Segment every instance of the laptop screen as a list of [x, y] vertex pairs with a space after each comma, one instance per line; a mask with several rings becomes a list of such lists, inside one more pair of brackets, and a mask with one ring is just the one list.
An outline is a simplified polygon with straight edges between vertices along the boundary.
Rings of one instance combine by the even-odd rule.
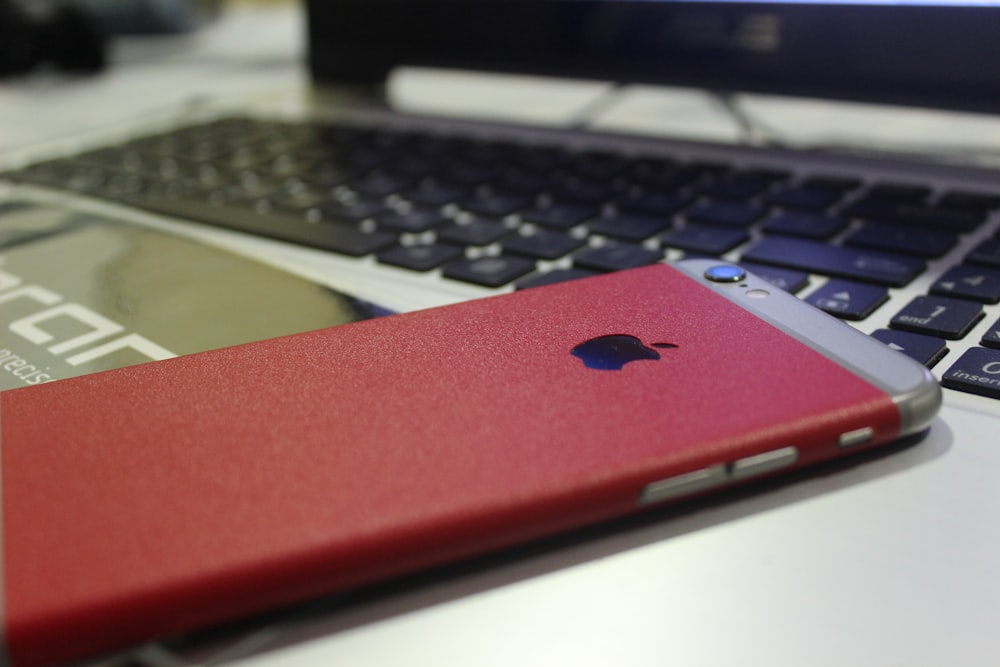
[[414, 65], [528, 73], [629, 82], [639, 82], [955, 108], [993, 110], [1000, 106], [1000, 95], [995, 94], [1000, 75], [1000, 0], [874, 0], [794, 2], [687, 0], [308, 0], [311, 73], [319, 83], [378, 83], [397, 65]]

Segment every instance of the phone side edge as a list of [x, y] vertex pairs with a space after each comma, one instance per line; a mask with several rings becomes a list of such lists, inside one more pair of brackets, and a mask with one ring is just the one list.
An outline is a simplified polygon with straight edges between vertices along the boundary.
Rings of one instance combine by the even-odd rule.
[[749, 272], [741, 280], [734, 282], [715, 282], [705, 277], [705, 271], [711, 267], [729, 263], [722, 260], [691, 259], [671, 265], [701, 284], [756, 315], [802, 343], [889, 394], [899, 410], [901, 437], [921, 432], [930, 426], [940, 409], [943, 397], [941, 388], [931, 372], [924, 366], [902, 354], [888, 349], [885, 345], [836, 318], [806, 303]]

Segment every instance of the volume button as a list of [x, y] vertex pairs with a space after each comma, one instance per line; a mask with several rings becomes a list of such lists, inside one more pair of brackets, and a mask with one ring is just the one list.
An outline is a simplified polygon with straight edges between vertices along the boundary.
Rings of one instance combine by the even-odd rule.
[[791, 446], [736, 460], [732, 465], [731, 479], [737, 480], [759, 475], [794, 465], [798, 458], [798, 450]]
[[727, 481], [725, 465], [718, 465], [663, 479], [646, 485], [639, 494], [638, 501], [639, 505], [645, 505], [660, 502], [690, 494], [723, 484]]

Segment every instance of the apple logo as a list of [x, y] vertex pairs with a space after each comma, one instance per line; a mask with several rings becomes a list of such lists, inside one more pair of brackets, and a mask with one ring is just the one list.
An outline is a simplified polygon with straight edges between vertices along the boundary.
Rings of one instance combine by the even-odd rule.
[[600, 370], [620, 370], [628, 363], [641, 360], [660, 360], [661, 354], [652, 348], [671, 349], [678, 346], [667, 343], [655, 343], [649, 348], [634, 336], [621, 334], [599, 336], [576, 345], [571, 353], [583, 361], [584, 365], [588, 368]]

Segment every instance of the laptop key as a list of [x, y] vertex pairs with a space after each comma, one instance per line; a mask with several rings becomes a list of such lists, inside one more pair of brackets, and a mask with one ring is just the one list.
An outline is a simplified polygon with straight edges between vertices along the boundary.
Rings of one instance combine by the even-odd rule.
[[869, 197], [876, 199], [887, 200], [899, 202], [916, 203], [925, 201], [931, 192], [930, 188], [926, 186], [917, 184], [902, 184], [890, 183], [888, 184], [878, 184], [873, 186], [869, 192]]
[[505, 252], [541, 259], [553, 260], [563, 256], [579, 248], [585, 243], [584, 239], [575, 237], [558, 231], [543, 229], [537, 229], [529, 233], [523, 233], [512, 237], [504, 242], [503, 247]]
[[742, 260], [774, 265], [832, 276], [893, 287], [902, 287], [910, 282], [926, 268], [926, 262], [919, 258], [859, 248], [833, 246], [816, 241], [781, 237], [766, 237], [750, 248], [743, 255]]
[[988, 331], [982, 336], [980, 343], [987, 347], [1000, 349], [1000, 320], [991, 325]]
[[723, 225], [747, 227], [762, 217], [766, 212], [765, 208], [756, 204], [739, 203], [716, 201], [708, 201], [699, 204], [688, 210], [686, 216], [689, 221]]
[[949, 388], [965, 392], [993, 398], [1000, 398], [1000, 350], [989, 349], [976, 347], [968, 350], [958, 359], [942, 377], [942, 385]]
[[620, 211], [631, 212], [642, 214], [659, 215], [665, 217], [669, 217], [675, 214], [693, 202], [693, 198], [688, 195], [666, 192], [639, 192], [637, 193], [630, 193], [615, 202], [615, 208]]
[[376, 216], [388, 210], [385, 204], [379, 199], [366, 199], [362, 198], [345, 201], [334, 200], [322, 205], [317, 208], [324, 220], [349, 220], [357, 222]]
[[770, 185], [770, 181], [764, 177], [752, 174], [728, 174], [717, 180], [709, 183], [698, 188], [698, 193], [702, 195], [725, 200], [745, 201], [757, 195]]
[[975, 192], [957, 191], [951, 191], [944, 194], [938, 202], [938, 205], [944, 208], [954, 210], [962, 210], [985, 213], [992, 209], [1000, 208], [1000, 196], [989, 194]]
[[414, 209], [403, 213], [390, 212], [377, 216], [376, 220], [381, 228], [400, 232], [419, 233], [431, 230], [450, 222], [439, 210]]
[[135, 205], [152, 212], [184, 218], [234, 230], [327, 250], [351, 256], [365, 256], [392, 245], [396, 239], [395, 235], [382, 232], [362, 232], [353, 225], [338, 223], [311, 223], [297, 217], [274, 215], [265, 216], [253, 214], [241, 209], [182, 199], [159, 198], [138, 200]]
[[889, 321], [892, 328], [953, 340], [962, 339], [984, 315], [983, 309], [979, 304], [945, 297], [933, 296], [921, 296], [915, 298]]
[[1000, 268], [1000, 238], [992, 238], [982, 242], [966, 257], [966, 261], [972, 263], [996, 268]]
[[600, 218], [589, 225], [589, 233], [602, 235], [627, 241], [642, 241], [666, 229], [672, 225], [672, 218], [664, 216], [639, 214], [626, 212], [619, 212], [613, 216]]
[[468, 195], [471, 190], [470, 186], [429, 177], [422, 180], [414, 187], [402, 193], [404, 199], [420, 204], [432, 206], [441, 206], [458, 200]]
[[740, 261], [740, 266], [775, 286], [792, 294], [796, 294], [809, 285], [809, 275], [805, 272], [766, 265]]
[[963, 233], [974, 231], [985, 219], [985, 214], [977, 211], [960, 209], [950, 209], [939, 206], [919, 206], [903, 205], [896, 212], [897, 221], [904, 224]]
[[464, 254], [463, 248], [457, 246], [437, 243], [406, 246], [398, 245], [378, 253], [377, 258], [379, 262], [418, 271], [428, 271], [460, 257]]
[[847, 227], [847, 221], [842, 218], [835, 216], [802, 211], [787, 211], [778, 214], [765, 222], [762, 229], [766, 233], [782, 234], [820, 240], [829, 239]]
[[521, 213], [521, 218], [527, 222], [560, 229], [569, 229], [595, 217], [599, 214], [599, 210], [593, 206], [566, 204], [559, 203], [544, 207], [535, 208]]
[[766, 200], [769, 205], [789, 209], [811, 211], [822, 211], [828, 209], [838, 202], [844, 196], [840, 190], [817, 187], [796, 186], [781, 190], [767, 197]]
[[472, 197], [459, 203], [459, 207], [468, 212], [495, 217], [501, 217], [511, 214], [532, 204], [534, 198], [528, 195], [513, 193], [479, 192]]
[[902, 224], [962, 233], [971, 231], [978, 227], [985, 218], [982, 214], [972, 211], [950, 210], [918, 203], [912, 203], [883, 199], [864, 198], [853, 203], [840, 212], [843, 216], [881, 222]]
[[880, 306], [889, 299], [889, 291], [884, 287], [833, 279], [828, 282], [806, 298], [807, 302], [831, 314], [843, 319], [859, 321], [867, 318]]
[[464, 223], [454, 223], [437, 231], [438, 239], [445, 241], [462, 245], [477, 246], [484, 246], [498, 241], [512, 234], [515, 230], [499, 222], [485, 219], [475, 219]]
[[597, 275], [601, 275], [598, 272], [576, 268], [559, 269], [543, 272], [539, 272], [533, 273], [519, 280], [515, 284], [515, 288], [519, 290], [559, 283]]
[[561, 199], [587, 205], [600, 205], [621, 194], [624, 186], [617, 183], [600, 180], [577, 178], [567, 178], [561, 183], [549, 189], [548, 194], [556, 199]]
[[725, 253], [748, 240], [750, 235], [742, 228], [733, 228], [708, 225], [696, 225], [692, 224], [680, 229], [670, 231], [661, 237], [664, 244], [668, 246], [689, 252], [718, 256]]
[[861, 228], [851, 233], [844, 241], [845, 245], [866, 247], [931, 258], [941, 257], [957, 244], [958, 239], [957, 235], [947, 232], [916, 227], [867, 222]]
[[989, 304], [1000, 303], [1000, 270], [966, 265], [952, 267], [931, 286], [931, 293], [941, 295], [968, 299], [982, 303]]
[[844, 194], [861, 186], [862, 180], [854, 177], [840, 176], [814, 176], [805, 179], [802, 183], [803, 188], [816, 189], [834, 190]]
[[487, 287], [499, 287], [515, 280], [535, 270], [535, 261], [521, 257], [501, 255], [499, 256], [485, 256], [473, 259], [463, 259], [446, 266], [444, 270], [444, 276], [450, 278]]
[[574, 255], [574, 266], [582, 268], [608, 272], [633, 268], [650, 264], [660, 261], [664, 258], [663, 252], [651, 250], [638, 245], [623, 243], [609, 243], [602, 246], [584, 249]]
[[949, 351], [944, 340], [939, 338], [919, 334], [911, 332], [889, 329], [881, 329], [873, 332], [871, 336], [895, 350], [905, 354], [928, 368], [933, 368]]

